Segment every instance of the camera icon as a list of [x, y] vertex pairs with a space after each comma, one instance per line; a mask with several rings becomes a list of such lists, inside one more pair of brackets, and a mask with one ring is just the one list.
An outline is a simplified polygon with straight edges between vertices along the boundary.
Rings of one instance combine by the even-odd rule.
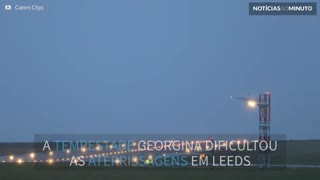
[[12, 6], [10, 5], [5, 5], [5, 10], [9, 11], [10, 10], [12, 9]]

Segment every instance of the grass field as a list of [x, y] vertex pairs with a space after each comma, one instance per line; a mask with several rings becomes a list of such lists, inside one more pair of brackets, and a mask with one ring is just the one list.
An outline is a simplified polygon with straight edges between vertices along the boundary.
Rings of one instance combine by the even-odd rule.
[[12, 164], [7, 166], [0, 165], [0, 180], [7, 180], [17, 179], [26, 180], [44, 180], [42, 179], [51, 180], [71, 180], [75, 179], [80, 180], [101, 180], [110, 179], [114, 180], [131, 179], [146, 179], [161, 180], [165, 179], [188, 180], [199, 179], [204, 180], [208, 179], [227, 180], [280, 180], [288, 179], [293, 180], [299, 180], [303, 179], [308, 180], [318, 180], [320, 177], [320, 169], [282, 169], [284, 168], [258, 169], [254, 168], [246, 169], [220, 168], [214, 169], [204, 168], [200, 169], [180, 168], [101, 168], [78, 168], [80, 167], [66, 168], [58, 165], [49, 167], [44, 165], [40, 167], [35, 167], [32, 165], [25, 164], [20, 166], [18, 165]]

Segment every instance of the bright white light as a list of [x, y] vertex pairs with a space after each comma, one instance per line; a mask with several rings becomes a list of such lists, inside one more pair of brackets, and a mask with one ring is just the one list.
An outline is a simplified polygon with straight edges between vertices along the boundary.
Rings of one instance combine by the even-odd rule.
[[257, 106], [257, 102], [253, 100], [249, 100], [248, 102], [247, 100], [247, 105], [251, 108], [253, 108]]
[[18, 164], [22, 164], [23, 162], [23, 160], [22, 159], [18, 159], [17, 162]]
[[52, 156], [53, 154], [52, 150], [51, 152], [50, 150], [49, 155]]
[[49, 159], [47, 162], [50, 164], [53, 164], [54, 160], [53, 159]]
[[30, 153], [30, 158], [34, 159], [33, 158], [35, 157], [35, 153]]
[[137, 162], [138, 160], [138, 158], [137, 157], [133, 157], [133, 162]]
[[148, 158], [149, 159], [151, 160], [153, 157], [152, 155], [149, 155]]
[[10, 155], [9, 158], [11, 161], [14, 160], [14, 156], [12, 155]]
[[68, 153], [69, 155], [70, 151], [69, 148], [68, 150], [67, 148], [66, 153]]
[[117, 158], [115, 161], [116, 164], [119, 164], [120, 162], [119, 158], [118, 160]]
[[81, 150], [84, 154], [87, 150], [84, 146], [82, 149], [81, 147]]

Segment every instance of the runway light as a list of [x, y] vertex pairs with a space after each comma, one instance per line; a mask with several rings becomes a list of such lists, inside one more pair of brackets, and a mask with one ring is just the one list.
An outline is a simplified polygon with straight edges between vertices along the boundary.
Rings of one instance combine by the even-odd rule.
[[9, 158], [11, 161], [14, 160], [14, 156], [12, 155], [10, 155]]
[[23, 160], [22, 159], [18, 159], [17, 162], [18, 164], [22, 164], [23, 162]]
[[190, 153], [190, 149], [186, 149], [186, 153]]
[[151, 160], [153, 157], [152, 155], [149, 155], [148, 158], [149, 159]]
[[35, 157], [35, 153], [30, 153], [29, 157], [30, 155], [30, 158], [34, 159], [33, 158]]
[[54, 160], [53, 159], [49, 159], [48, 162], [48, 164], [53, 164]]
[[82, 149], [81, 147], [81, 150], [84, 154], [87, 150], [84, 146]]
[[66, 153], [68, 153], [69, 155], [70, 151], [69, 148], [68, 150], [67, 148]]
[[133, 146], [136, 146], [136, 142], [133, 142]]
[[133, 162], [137, 162], [138, 160], [138, 158], [137, 157], [133, 157]]
[[257, 102], [253, 100], [251, 100], [247, 101], [247, 103], [248, 107], [253, 108], [257, 106]]
[[118, 160], [117, 158], [115, 161], [116, 164], [119, 164], [120, 162], [119, 158]]
[[100, 146], [96, 146], [96, 150], [99, 151], [101, 150]]
[[51, 152], [50, 150], [49, 155], [52, 156], [53, 154], [52, 150]]

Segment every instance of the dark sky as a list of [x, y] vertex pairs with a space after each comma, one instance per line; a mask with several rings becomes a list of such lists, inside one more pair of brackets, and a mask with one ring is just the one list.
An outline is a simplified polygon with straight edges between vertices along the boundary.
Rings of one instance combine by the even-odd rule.
[[320, 120], [319, 116], [320, 88], [319, 80], [320, 74], [320, 21], [319, 16], [248, 16], [248, 1], [230, 0], [101, 0], [88, 1], [71, 0], [37, 1], [47, 9], [41, 13], [29, 12], [5, 12], [3, 7], [6, 2], [13, 4], [28, 4], [35, 1], [0, 1], [0, 118], [1, 124], [0, 141], [32, 141], [34, 133], [212, 133], [258, 133], [258, 110], [247, 109], [244, 102], [229, 99], [230, 95], [239, 96], [256, 95], [270, 90], [272, 96], [272, 132], [284, 134], [290, 139], [320, 139]]

